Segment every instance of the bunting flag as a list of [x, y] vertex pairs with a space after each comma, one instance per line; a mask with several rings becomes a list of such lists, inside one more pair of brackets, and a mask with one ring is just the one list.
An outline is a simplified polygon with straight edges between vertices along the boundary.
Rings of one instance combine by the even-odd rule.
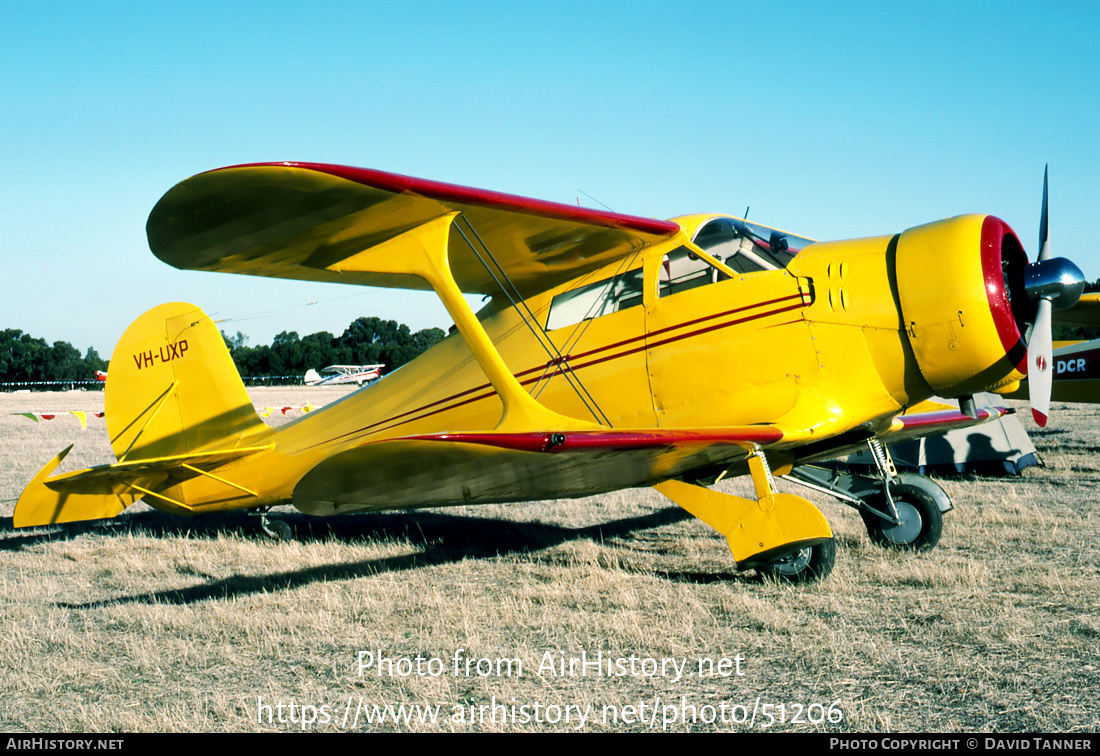
[[272, 415], [275, 411], [279, 411], [284, 416], [291, 411], [299, 411], [303, 413], [307, 413], [312, 411], [317, 408], [309, 402], [299, 407], [290, 406], [274, 407], [264, 407], [257, 410], [260, 417], [266, 418]]
[[[71, 411], [41, 412], [21, 412], [11, 413], [12, 415], [25, 417], [35, 422], [42, 420], [52, 420], [61, 415], [71, 415], [76, 416], [84, 430], [87, 426], [87, 419], [89, 415], [98, 418], [104, 417], [105, 412], [91, 412], [75, 410]], [[288, 412], [300, 412], [304, 414], [315, 410], [316, 406], [309, 402], [300, 406], [264, 407], [257, 410], [258, 414], [264, 418], [271, 416], [276, 410], [285, 416]]]
[[85, 411], [59, 411], [50, 413], [36, 412], [26, 412], [10, 413], [15, 416], [22, 416], [37, 422], [40, 420], [51, 420], [60, 415], [74, 415], [79, 421], [83, 430], [86, 430], [87, 424], [87, 417], [90, 413], [93, 417], [100, 418], [104, 417], [105, 412], [97, 412], [89, 413]]

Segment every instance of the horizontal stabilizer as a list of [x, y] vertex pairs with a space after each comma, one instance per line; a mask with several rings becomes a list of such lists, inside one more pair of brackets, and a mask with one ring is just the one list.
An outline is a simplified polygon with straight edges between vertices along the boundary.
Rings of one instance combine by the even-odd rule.
[[159, 499], [158, 506], [164, 508], [165, 503], [176, 505], [175, 509], [186, 512], [186, 504], [173, 500], [164, 500], [157, 492], [240, 458], [269, 450], [270, 446], [244, 448], [125, 462], [80, 470], [49, 478], [73, 447], [69, 446], [43, 468], [27, 486], [16, 505], [13, 521], [14, 528], [111, 518], [148, 494]]
[[114, 517], [139, 498], [125, 495], [125, 490], [116, 490], [109, 481], [100, 481], [98, 486], [86, 488], [84, 493], [58, 491], [48, 487], [45, 481], [60, 464], [72, 449], [71, 444], [40, 470], [24, 490], [17, 503], [13, 517], [13, 527], [26, 527], [109, 518]]

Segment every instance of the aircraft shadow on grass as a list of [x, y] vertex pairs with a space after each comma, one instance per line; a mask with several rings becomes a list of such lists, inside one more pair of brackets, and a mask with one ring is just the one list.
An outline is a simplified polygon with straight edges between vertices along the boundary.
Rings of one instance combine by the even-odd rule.
[[[104, 394], [105, 421], [117, 463], [56, 474], [69, 449], [47, 462], [27, 484], [13, 511], [18, 528], [111, 519], [138, 501], [179, 516], [292, 504], [306, 514], [324, 516], [377, 510], [574, 498], [649, 486], [725, 536], [734, 564], [797, 582], [819, 580], [831, 573], [837, 541], [824, 514], [807, 497], [775, 490], [772, 473], [868, 449], [878, 475], [858, 483], [859, 495], [804, 470], [810, 490], [826, 490], [859, 509], [875, 544], [921, 551], [935, 548], [950, 498], [939, 485], [915, 476], [899, 483], [884, 445], [997, 420], [1008, 408], [976, 406], [975, 393], [1018, 388], [1026, 376], [1034, 419], [1046, 425], [1054, 367], [1051, 318], [1079, 300], [1085, 277], [1071, 261], [1053, 257], [1047, 237], [1047, 182], [1044, 178], [1039, 260], [1031, 263], [1011, 227], [991, 215], [963, 215], [873, 238], [820, 242], [721, 213], [657, 220], [348, 166], [283, 161], [232, 166], [192, 176], [168, 191], [151, 211], [145, 230], [154, 256], [179, 269], [433, 292], [454, 321], [456, 331], [382, 380], [274, 429], [258, 417], [216, 321], [195, 305], [173, 301], [150, 309], [127, 328], [115, 349]], [[509, 524], [501, 537], [457, 553], [465, 559], [600, 533], [547, 528], [516, 543]], [[425, 563], [420, 556], [320, 571], [334, 576]], [[752, 478], [750, 498], [709, 489], [709, 484], [738, 475]], [[903, 412], [935, 396], [959, 400], [959, 409]], [[429, 544], [427, 558], [447, 561], [452, 551]], [[1071, 372], [1083, 376], [1088, 358], [1077, 355]], [[466, 296], [489, 298], [476, 313]], [[291, 573], [280, 580], [310, 580], [312, 573]]]
[[[212, 599], [221, 600], [276, 590], [291, 590], [317, 582], [346, 580], [389, 572], [399, 572], [476, 559], [487, 559], [519, 553], [554, 564], [559, 562], [536, 553], [571, 541], [627, 539], [639, 533], [691, 519], [691, 515], [675, 506], [578, 529], [540, 522], [421, 512], [374, 515], [326, 521], [292, 515], [284, 518], [297, 542], [310, 543], [337, 540], [350, 541], [406, 542], [422, 551], [412, 554], [252, 575], [233, 575], [186, 588], [160, 590], [77, 603], [59, 602], [58, 607], [88, 609], [119, 603], [163, 603], [184, 605]], [[0, 540], [0, 550], [16, 551], [42, 543], [70, 540], [85, 534], [118, 535], [123, 534], [200, 539], [243, 530], [248, 517], [233, 513], [186, 520], [159, 512], [144, 512], [118, 518], [110, 523], [96, 523], [49, 532], [26, 533]], [[750, 581], [752, 576], [730, 569], [711, 573], [661, 568], [655, 572], [668, 581], [694, 583]], [[0, 532], [12, 531], [10, 517], [0, 520]], [[266, 538], [256, 529], [256, 538]]]

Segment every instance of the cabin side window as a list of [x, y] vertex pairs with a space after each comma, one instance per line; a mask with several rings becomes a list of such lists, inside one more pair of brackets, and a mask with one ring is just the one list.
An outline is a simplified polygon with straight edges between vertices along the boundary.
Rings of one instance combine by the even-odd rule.
[[635, 269], [621, 275], [586, 285], [558, 295], [553, 298], [549, 311], [546, 327], [548, 331], [569, 326], [589, 319], [598, 317], [642, 304], [643, 278], [642, 269]]
[[682, 246], [664, 256], [658, 278], [658, 297], [665, 297], [722, 280], [730, 278], [685, 247]]

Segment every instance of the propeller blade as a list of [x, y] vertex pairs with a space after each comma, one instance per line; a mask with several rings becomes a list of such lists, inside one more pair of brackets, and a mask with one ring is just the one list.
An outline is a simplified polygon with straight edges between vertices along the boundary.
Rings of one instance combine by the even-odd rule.
[[1044, 182], [1040, 223], [1039, 236], [1039, 246], [1038, 261], [1042, 261], [1048, 259], [1051, 254], [1048, 235], [1048, 165], [1044, 169]]
[[1041, 427], [1046, 427], [1049, 411], [1053, 375], [1052, 338], [1052, 303], [1048, 298], [1041, 298], [1038, 304], [1037, 314], [1028, 348], [1028, 380], [1030, 401], [1034, 421]]

